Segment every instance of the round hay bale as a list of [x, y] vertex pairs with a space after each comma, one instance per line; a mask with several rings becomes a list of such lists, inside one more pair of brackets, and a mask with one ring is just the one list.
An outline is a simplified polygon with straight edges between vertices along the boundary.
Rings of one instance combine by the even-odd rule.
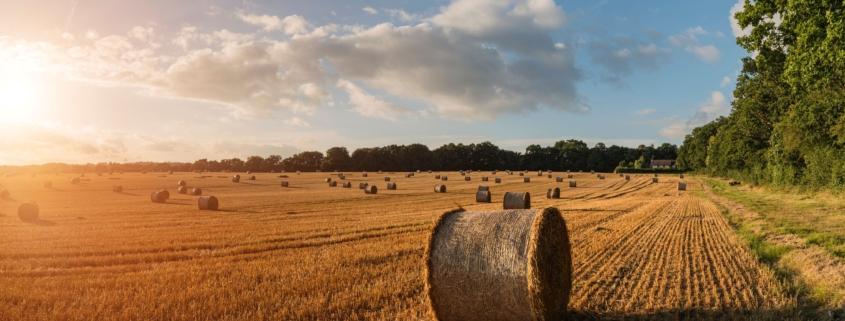
[[155, 203], [162, 203], [166, 202], [169, 198], [169, 192], [166, 190], [160, 190], [151, 193], [151, 201]]
[[324, 182], [325, 181], [327, 183], [333, 182], [332, 181], [332, 179], [330, 178], [325, 178]]
[[366, 189], [368, 187], [368, 183], [364, 182], [360, 182], [362, 183], [359, 183], [359, 189]]
[[680, 174], [679, 177], [680, 179], [684, 179], [684, 174]]
[[524, 173], [521, 172], [517, 175], [521, 176], [524, 176]]
[[567, 177], [568, 179], [572, 179], [573, 177], [573, 175], [572, 174], [568, 174]]
[[368, 173], [364, 172], [362, 173], [362, 177], [368, 177]]
[[253, 173], [251, 171], [247, 171], [246, 174], [248, 174], [248, 175]]
[[497, 178], [494, 179], [494, 182], [497, 183], [497, 184], [502, 182], [502, 179], [497, 177]]
[[397, 188], [397, 184], [394, 182], [388, 182], [386, 186], [387, 189], [390, 190], [396, 190]]
[[328, 184], [329, 187], [337, 187], [337, 181], [330, 181]]
[[444, 175], [444, 176], [441, 177], [441, 180], [444, 181], [448, 181], [448, 177]]
[[548, 173], [547, 178], [551, 179], [553, 177], [551, 176], [553, 175], [549, 174]]
[[563, 177], [559, 177], [559, 176], [555, 178], [555, 181], [558, 182], [563, 182]]
[[653, 177], [652, 179], [652, 183], [658, 183], [658, 179], [657, 177]]
[[440, 184], [436, 185], [435, 184], [434, 191], [437, 193], [445, 193], [447, 190], [446, 185]]
[[237, 183], [239, 183], [241, 178], [242, 177], [238, 174], [237, 174], [232, 177], [232, 182]]
[[530, 183], [530, 177], [524, 177], [523, 180], [524, 183]]
[[678, 182], [678, 190], [680, 191], [684, 191], [686, 190], [686, 186], [687, 186], [685, 182]]
[[559, 199], [560, 197], [560, 192], [561, 192], [560, 188], [557, 187], [548, 189], [546, 196], [547, 198], [548, 199]]
[[177, 183], [177, 186], [184, 186], [188, 185], [185, 183], [187, 182], [183, 180], [179, 180]]
[[630, 175], [625, 175], [625, 180], [628, 181], [630, 180]]
[[538, 171], [537, 175], [538, 177], [542, 177], [543, 175], [542, 171]]
[[289, 182], [287, 181], [281, 181], [280, 184], [281, 187], [289, 187]]
[[252, 181], [256, 180], [256, 176], [252, 175], [247, 179], [250, 180], [254, 180]]
[[365, 194], [377, 194], [378, 190], [376, 185], [370, 185], [365, 188], [364, 187]]
[[435, 175], [435, 179], [438, 180], [442, 179], [441, 178], [441, 175]]
[[657, 178], [658, 176], [658, 175], [656, 172], [653, 176], [653, 177]]
[[123, 187], [120, 185], [115, 185], [117, 186], [113, 186], [113, 192], [118, 193], [122, 193], [123, 191]]
[[201, 210], [208, 210], [215, 211], [219, 209], [219, 203], [218, 199], [214, 196], [202, 196], [198, 198], [198, 209]]
[[572, 288], [572, 268], [571, 251], [566, 223], [557, 208], [548, 208], [541, 210], [510, 210], [491, 212], [468, 212], [461, 209], [444, 213], [436, 222], [429, 239], [426, 251], [425, 291], [434, 319], [442, 321], [528, 320], [535, 321], [553, 321], [566, 319], [570, 293]]
[[202, 195], [202, 189], [200, 188], [196, 188], [196, 187], [191, 189], [190, 194], [196, 196]]
[[188, 190], [186, 186], [180, 186], [177, 188], [177, 192], [180, 194], [187, 194], [188, 192]]
[[351, 182], [344, 182], [342, 185], [343, 188], [351, 188], [352, 185]]
[[476, 202], [481, 203], [490, 203], [492, 198], [491, 193], [489, 190], [478, 190], [476, 193]]
[[391, 178], [389, 177], [384, 177], [384, 181], [386, 182], [390, 182]]
[[481, 178], [481, 181], [485, 182], [489, 181], [488, 177], [485, 176]]
[[407, 178], [410, 178], [414, 176], [414, 174], [412, 173], [408, 173], [404, 176]]
[[38, 205], [34, 203], [22, 203], [18, 208], [18, 216], [22, 221], [29, 222], [38, 220], [40, 212], [40, 209]]
[[530, 209], [531, 205], [530, 198], [530, 193], [526, 192], [506, 192], [504, 196], [503, 207], [505, 209]]
[[464, 179], [466, 181], [471, 181], [471, 177], [469, 176], [465, 176]]
[[477, 191], [489, 191], [489, 186], [484, 185], [480, 185], [477, 187]]
[[570, 180], [568, 184], [570, 188], [574, 188], [578, 187], [576, 185], [576, 181], [574, 180]]

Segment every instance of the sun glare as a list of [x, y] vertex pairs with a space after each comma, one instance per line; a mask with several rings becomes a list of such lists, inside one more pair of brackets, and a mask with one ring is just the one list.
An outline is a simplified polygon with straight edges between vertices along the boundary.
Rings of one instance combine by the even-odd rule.
[[40, 100], [39, 83], [36, 71], [20, 61], [10, 60], [0, 61], [0, 122], [24, 123], [33, 121], [39, 107]]

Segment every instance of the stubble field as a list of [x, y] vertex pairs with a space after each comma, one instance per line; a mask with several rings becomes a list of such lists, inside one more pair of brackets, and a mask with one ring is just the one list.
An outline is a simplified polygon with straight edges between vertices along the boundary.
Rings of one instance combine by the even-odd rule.
[[[530, 191], [533, 208], [558, 206], [567, 221], [572, 245], [574, 278], [570, 309], [572, 319], [631, 319], [778, 320], [795, 318], [796, 301], [783, 293], [772, 272], [758, 262], [742, 244], [716, 206], [698, 193], [703, 187], [697, 179], [687, 177], [688, 191], [678, 192], [676, 176], [662, 175], [655, 185], [648, 176], [632, 176], [630, 181], [609, 173], [603, 181], [588, 173], [575, 173], [576, 189], [529, 171], [532, 183], [523, 183], [521, 176], [479, 171], [467, 182], [457, 173], [437, 173], [449, 177], [447, 193], [433, 193], [433, 185], [443, 183], [426, 172], [407, 179], [403, 173], [346, 174], [353, 188], [328, 187], [323, 179], [336, 176], [330, 173], [288, 173], [289, 188], [280, 187], [278, 174], [256, 174], [257, 179], [232, 183], [227, 173], [131, 173], [84, 177], [80, 184], [70, 184], [74, 174], [0, 177], [0, 187], [10, 190], [10, 199], [0, 200], [0, 320], [431, 320], [423, 290], [423, 256], [430, 229], [439, 213], [461, 206], [469, 210], [500, 210], [504, 191]], [[221, 199], [221, 211], [197, 211], [195, 197], [175, 193], [178, 179]], [[27, 224], [17, 218], [17, 205], [24, 201], [36, 201], [41, 207], [41, 220]], [[492, 186], [493, 204], [477, 204], [473, 194], [479, 184]], [[166, 187], [172, 195], [167, 204], [150, 203], [149, 192]], [[378, 185], [378, 195], [366, 195], [356, 187], [360, 181]], [[545, 199], [546, 188], [561, 187], [561, 199]], [[390, 176], [399, 190], [386, 190], [383, 176]], [[113, 185], [123, 185], [124, 193], [112, 193]], [[502, 177], [502, 184], [494, 184], [493, 177]], [[52, 189], [42, 186], [47, 181], [54, 183]], [[490, 182], [481, 182], [481, 176], [490, 176]]]

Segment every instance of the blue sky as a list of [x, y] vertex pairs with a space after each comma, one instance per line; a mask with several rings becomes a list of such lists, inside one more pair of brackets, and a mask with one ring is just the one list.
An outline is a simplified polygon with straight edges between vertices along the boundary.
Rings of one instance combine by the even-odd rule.
[[363, 147], [420, 142], [435, 148], [443, 143], [491, 141], [507, 149], [522, 151], [530, 143], [548, 144], [569, 138], [631, 146], [669, 142], [679, 144], [690, 129], [728, 112], [735, 78], [745, 52], [736, 45], [729, 14], [742, 6], [735, 1], [556, 1], [547, 0], [367, 1], [158, 1], [135, 3], [108, 1], [33, 1], [0, 3], [0, 66], [5, 77], [0, 86], [0, 164], [156, 160], [190, 161], [195, 159], [277, 154], [286, 155], [305, 150], [324, 150], [332, 146]]

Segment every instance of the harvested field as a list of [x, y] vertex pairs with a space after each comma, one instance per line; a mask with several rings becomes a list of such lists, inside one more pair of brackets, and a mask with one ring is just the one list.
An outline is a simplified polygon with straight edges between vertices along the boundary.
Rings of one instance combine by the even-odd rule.
[[[0, 202], [0, 320], [431, 320], [423, 290], [424, 250], [435, 217], [457, 207], [481, 211], [500, 210], [506, 190], [542, 196], [550, 188], [561, 187], [560, 199], [533, 198], [532, 208], [558, 206], [567, 222], [572, 247], [573, 285], [570, 307], [571, 319], [750, 320], [795, 318], [796, 301], [782, 291], [772, 272], [755, 260], [713, 203], [695, 193], [703, 188], [696, 177], [686, 177], [687, 191], [677, 191], [678, 178], [663, 177], [654, 185], [648, 175], [631, 175], [630, 181], [610, 174], [603, 181], [588, 173], [572, 174], [578, 185], [574, 189], [542, 176], [523, 184], [523, 176], [497, 174], [503, 183], [491, 186], [492, 203], [475, 203], [476, 181], [450, 180], [448, 193], [433, 193], [434, 175], [460, 175], [456, 173], [421, 173], [411, 177], [393, 178], [401, 188], [368, 195], [356, 189], [334, 189], [325, 185], [325, 174], [305, 173], [290, 176], [290, 188], [280, 188], [276, 174], [255, 173], [256, 179], [233, 184], [229, 175], [219, 174], [200, 178], [191, 173], [120, 174], [123, 193], [111, 193], [112, 183], [106, 175], [71, 185], [71, 174], [53, 177], [53, 189], [44, 189], [39, 181], [16, 177], [2, 179], [0, 185], [9, 188], [14, 198]], [[151, 203], [148, 194], [183, 179], [220, 200], [220, 211], [198, 211], [195, 196], [173, 193], [165, 204]], [[37, 201], [41, 212], [37, 221], [23, 222], [15, 215], [20, 201]], [[345, 176], [353, 184], [382, 181], [355, 173]]]

